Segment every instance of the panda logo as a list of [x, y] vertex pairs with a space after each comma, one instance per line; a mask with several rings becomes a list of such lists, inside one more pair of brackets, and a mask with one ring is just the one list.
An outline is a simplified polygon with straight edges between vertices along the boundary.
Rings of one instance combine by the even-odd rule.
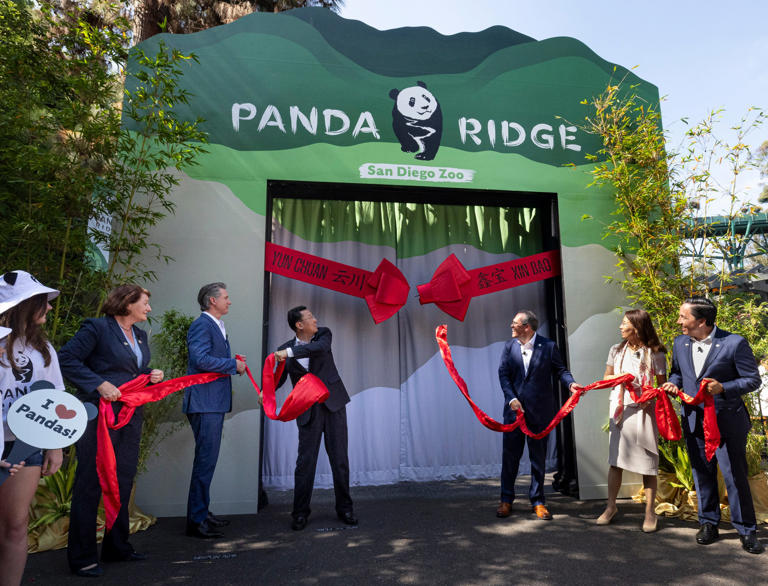
[[438, 150], [442, 134], [442, 111], [436, 98], [426, 87], [424, 82], [418, 80], [417, 85], [400, 90], [392, 89], [388, 94], [395, 102], [392, 113], [393, 119], [393, 129], [400, 143], [402, 152], [416, 153], [415, 158], [419, 160], [433, 160]]
[[15, 356], [15, 361], [17, 369], [14, 369], [14, 377], [18, 384], [26, 384], [30, 383], [33, 377], [33, 364], [29, 357], [23, 354], [19, 353]]

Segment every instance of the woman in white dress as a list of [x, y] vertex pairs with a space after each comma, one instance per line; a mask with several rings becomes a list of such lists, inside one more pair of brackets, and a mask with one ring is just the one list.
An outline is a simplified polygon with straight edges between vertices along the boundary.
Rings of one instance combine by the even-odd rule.
[[[642, 529], [646, 533], [657, 530], [657, 518], [655, 512], [658, 466], [658, 432], [655, 418], [653, 401], [639, 406], [623, 386], [619, 385], [612, 390], [610, 397], [610, 421], [608, 499], [605, 510], [597, 520], [598, 525], [608, 525], [617, 512], [616, 500], [622, 481], [622, 473], [624, 469], [642, 475], [646, 502], [645, 516]], [[635, 390], [640, 391], [639, 386], [645, 384], [660, 387], [666, 380], [666, 350], [660, 342], [649, 315], [645, 310], [634, 309], [626, 312], [619, 328], [623, 341], [610, 348], [604, 379], [613, 378], [626, 374], [634, 375]]]

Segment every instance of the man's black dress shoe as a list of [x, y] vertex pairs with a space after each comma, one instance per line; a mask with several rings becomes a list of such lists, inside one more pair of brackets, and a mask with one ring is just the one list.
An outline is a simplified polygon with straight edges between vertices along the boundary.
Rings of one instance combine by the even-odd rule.
[[298, 516], [293, 519], [291, 526], [292, 530], [297, 531], [303, 530], [307, 525], [307, 521], [308, 523], [307, 517], [303, 516]]
[[147, 556], [148, 555], [134, 551], [129, 554], [124, 556], [102, 556], [102, 561], [107, 562], [116, 562], [139, 561], [147, 560]]
[[700, 528], [696, 535], [696, 543], [703, 545], [707, 545], [713, 543], [717, 540], [719, 536], [719, 532], [717, 527], [713, 524], [709, 523], [704, 523]]
[[123, 560], [126, 561], [142, 561], [147, 559], [147, 555], [139, 552], [133, 551], [128, 557]]
[[740, 538], [742, 544], [742, 548], [746, 551], [753, 554], [761, 554], [766, 548], [758, 541], [756, 532], [752, 532], [745, 536], [743, 534]]
[[147, 554], [141, 553], [137, 551], [133, 551], [127, 555], [101, 555], [101, 562], [139, 562], [143, 561], [147, 558]]
[[186, 534], [188, 536], [204, 539], [209, 539], [223, 537], [223, 533], [214, 530], [205, 522], [199, 524], [187, 523]]
[[95, 578], [103, 576], [104, 570], [98, 565], [96, 565], [87, 569], [83, 569], [73, 570], [71, 574], [81, 577]]
[[358, 519], [353, 516], [355, 515], [351, 512], [339, 513], [337, 514], [338, 518], [347, 525], [356, 526], [358, 525]]
[[219, 528], [224, 527], [230, 525], [230, 521], [216, 516], [209, 512], [207, 517], [206, 522], [209, 527], [215, 528]]

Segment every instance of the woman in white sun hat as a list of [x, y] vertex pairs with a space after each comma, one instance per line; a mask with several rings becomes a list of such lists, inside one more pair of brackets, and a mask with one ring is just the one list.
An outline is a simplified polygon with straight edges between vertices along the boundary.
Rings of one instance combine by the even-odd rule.
[[[12, 448], [15, 437], [7, 426], [6, 417], [8, 410], [16, 399], [28, 393], [35, 382], [43, 380], [51, 382], [58, 391], [65, 389], [55, 350], [47, 339], [42, 327], [51, 308], [49, 301], [59, 295], [59, 291], [46, 287], [25, 271], [18, 270], [5, 273], [0, 278], [0, 325], [12, 330], [0, 344], [6, 349], [0, 360], [0, 392], [3, 404], [4, 447], [3, 456]], [[28, 512], [41, 476], [54, 474], [62, 464], [62, 449], [55, 449], [37, 453], [26, 460], [26, 465], [0, 486], [0, 565], [3, 584], [17, 584], [21, 582], [27, 555], [27, 536]]]

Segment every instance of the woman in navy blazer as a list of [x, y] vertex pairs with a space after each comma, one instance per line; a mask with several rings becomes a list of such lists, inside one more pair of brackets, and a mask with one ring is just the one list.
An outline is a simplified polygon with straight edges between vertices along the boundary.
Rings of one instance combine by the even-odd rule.
[[[143, 374], [150, 374], [151, 383], [162, 381], [163, 371], [149, 369], [150, 353], [146, 333], [134, 325], [138, 322], [146, 321], [151, 308], [149, 304], [149, 291], [137, 285], [128, 284], [116, 287], [109, 294], [102, 310], [106, 315], [102, 318], [85, 320], [78, 332], [59, 352], [61, 370], [65, 378], [77, 387], [79, 398], [97, 405], [102, 398], [112, 403], [113, 410], [116, 416], [121, 408], [119, 386]], [[71, 508], [68, 544], [68, 560], [72, 573], [85, 577], [98, 577], [104, 572], [98, 563], [96, 535], [97, 512], [101, 491], [96, 466], [97, 432], [96, 420], [90, 420], [86, 431], [76, 445], [77, 465]], [[135, 561], [144, 559], [145, 555], [135, 552], [128, 542], [129, 532], [128, 504], [137, 466], [143, 418], [140, 406], [127, 425], [117, 430], [109, 430], [115, 451], [121, 508], [112, 530], [106, 533], [103, 540], [101, 556], [102, 561]]]

